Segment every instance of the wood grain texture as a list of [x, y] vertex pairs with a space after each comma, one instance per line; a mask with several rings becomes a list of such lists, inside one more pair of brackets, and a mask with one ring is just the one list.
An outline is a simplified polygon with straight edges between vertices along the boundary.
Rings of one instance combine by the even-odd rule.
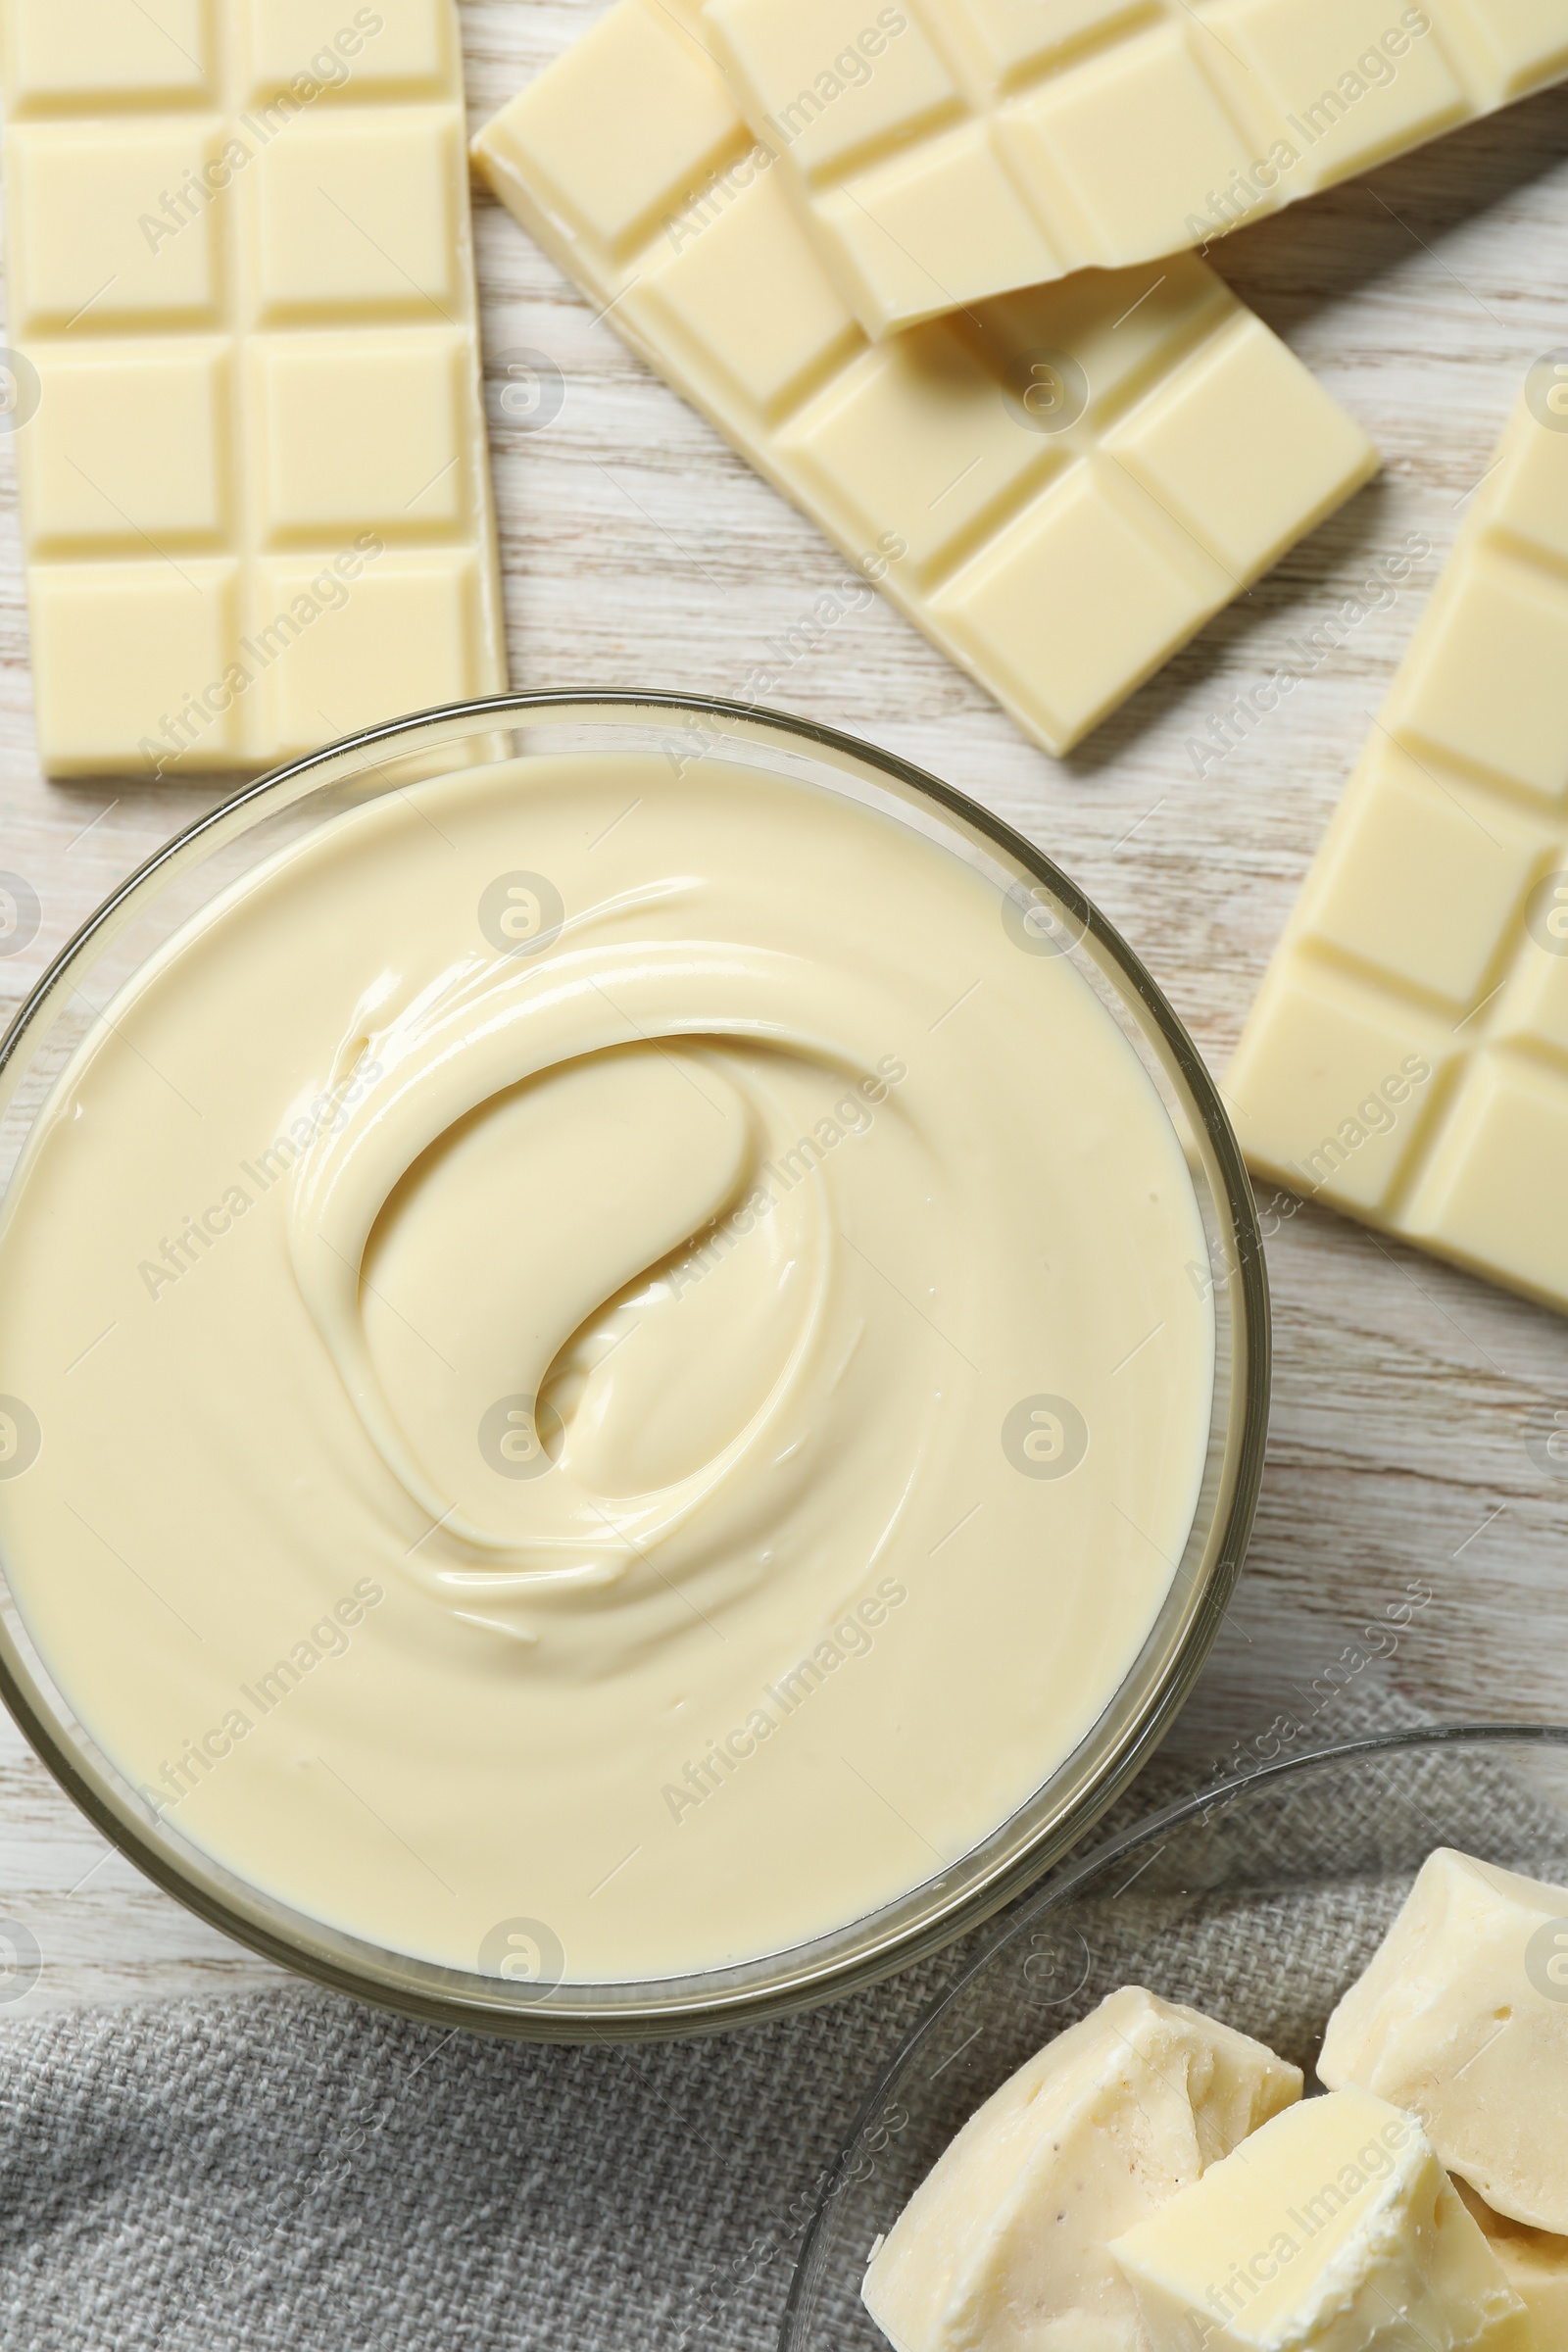
[[[893, 748], [984, 801], [1047, 849], [1096, 897], [1159, 976], [1215, 1069], [1223, 1070], [1273, 943], [1530, 361], [1568, 340], [1568, 88], [1546, 94], [1227, 241], [1209, 258], [1375, 437], [1385, 475], [1220, 619], [1068, 761], [1053, 763], [887, 606], [854, 613], [788, 672], [777, 702]], [[1276, 1305], [1277, 1378], [1267, 1475], [1249, 1575], [1172, 1750], [1200, 1766], [1333, 1736], [1352, 1711], [1328, 1675], [1362, 1694], [1380, 1674], [1436, 1719], [1568, 1718], [1568, 1485], [1538, 1468], [1524, 1438], [1541, 1400], [1568, 1404], [1568, 1323], [1314, 1208], [1279, 1218], [1268, 1251]], [[840, 569], [827, 545], [636, 362], [492, 201], [475, 196], [486, 354], [540, 351], [563, 372], [565, 399], [547, 430], [506, 433], [494, 450], [514, 683], [522, 688], [637, 686], [731, 693]], [[29, 1927], [46, 1958], [27, 2007], [264, 1981], [272, 1973], [186, 1916], [104, 1848], [7, 1727], [0, 1731], [0, 1912]], [[98, 899], [212, 796], [192, 787], [79, 789], [41, 782], [34, 758], [14, 467], [0, 452], [0, 864], [27, 875], [45, 906], [41, 937], [0, 968], [0, 1006], [13, 1004]], [[1215, 713], [1290, 660], [1288, 641], [1329, 616], [1407, 532], [1424, 532], [1435, 554], [1391, 606], [1369, 614], [1268, 721], [1201, 775], [1189, 748]], [[469, 108], [477, 124], [599, 13], [599, 0], [466, 0]], [[1431, 1593], [1379, 1665], [1355, 1665], [1357, 1637], [1413, 1587]]]

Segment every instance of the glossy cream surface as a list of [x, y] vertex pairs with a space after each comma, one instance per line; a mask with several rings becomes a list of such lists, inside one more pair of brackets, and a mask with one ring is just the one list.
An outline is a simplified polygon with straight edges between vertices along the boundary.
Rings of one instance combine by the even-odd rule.
[[0, 1222], [0, 1535], [26, 1627], [88, 1732], [186, 1838], [266, 1891], [349, 1934], [460, 1968], [608, 1983], [698, 1970], [789, 1947], [902, 1895], [984, 1839], [1064, 1760], [1114, 1695], [1166, 1598], [1195, 1512], [1212, 1400], [1213, 1336], [1202, 1227], [1181, 1147], [1149, 1076], [1088, 982], [995, 878], [888, 813], [714, 759], [570, 755], [464, 771], [381, 798], [287, 845], [169, 941], [89, 1033], [33, 1134]]

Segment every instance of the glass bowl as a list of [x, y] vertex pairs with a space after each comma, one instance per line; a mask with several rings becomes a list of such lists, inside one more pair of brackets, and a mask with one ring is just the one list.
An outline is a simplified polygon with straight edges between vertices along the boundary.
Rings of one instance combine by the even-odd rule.
[[1268, 1766], [1157, 1814], [1020, 1906], [911, 2033], [873, 2089], [835, 2164], [806, 2236], [781, 2326], [780, 2352], [889, 2352], [858, 2291], [869, 2253], [963, 2123], [1030, 2055], [1126, 1983], [1209, 2013], [1301, 2066], [1309, 2082], [1329, 2012], [1364, 1969], [1431, 1850], [1446, 1844], [1538, 1879], [1568, 1886], [1568, 1728], [1488, 1726], [1397, 1733]]
[[557, 2040], [718, 2030], [807, 2005], [888, 1974], [984, 1920], [1066, 1852], [1141, 1768], [1186, 1696], [1218, 1628], [1246, 1549], [1264, 1454], [1269, 1368], [1268, 1298], [1251, 1192], [1217, 1092], [1184, 1028], [1143, 964], [1070, 880], [1013, 831], [955, 791], [888, 754], [828, 729], [748, 707], [663, 695], [513, 696], [439, 710], [357, 735], [248, 786], [170, 842], [97, 911], [36, 987], [0, 1048], [0, 1188], [8, 1189], [49, 1089], [112, 998], [184, 922], [263, 861], [347, 810], [458, 768], [519, 758], [653, 751], [678, 761], [715, 756], [870, 806], [937, 840], [999, 886], [1004, 919], [1026, 927], [1032, 952], [1069, 956], [1112, 1013], [1158, 1090], [1185, 1155], [1203, 1220], [1210, 1264], [1190, 1271], [1212, 1294], [1216, 1328], [1215, 1395], [1197, 1515], [1169, 1593], [1134, 1667], [1089, 1736], [1020, 1810], [959, 1862], [876, 1913], [794, 1950], [694, 1977], [615, 1985], [473, 1975], [372, 1946], [287, 1906], [216, 1864], [124, 1779], [73, 1713], [32, 1642], [8, 1586], [0, 1585], [0, 1694], [47, 1766], [97, 1826], [148, 1876], [224, 1932], [281, 1963], [348, 1992], [443, 2024]]

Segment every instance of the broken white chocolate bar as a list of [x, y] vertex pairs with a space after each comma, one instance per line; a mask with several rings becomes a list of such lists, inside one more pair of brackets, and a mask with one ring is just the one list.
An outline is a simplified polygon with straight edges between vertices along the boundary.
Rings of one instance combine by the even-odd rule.
[[1145, 2352], [1135, 2296], [1108, 2251], [1108, 2241], [1150, 2214], [1301, 2094], [1301, 2074], [1261, 2044], [1220, 2023], [1136, 1987], [1123, 1987], [1045, 2047], [990, 2097], [945, 2152], [872, 2257], [862, 2290], [867, 2309], [899, 2352], [1026, 2352], [1045, 2345], [1093, 2347], [1093, 2352]]
[[1568, 1219], [1563, 1216], [1562, 1172], [1568, 1161], [1568, 411], [1557, 412], [1568, 364], [1540, 362], [1421, 623], [1269, 969], [1227, 1080], [1227, 1100], [1253, 1170], [1558, 1307], [1568, 1309]]
[[856, 313], [872, 335], [1090, 266], [1127, 267], [1208, 241], [1568, 73], [1568, 4], [1555, 0], [709, 0], [704, 27], [757, 134], [780, 156], [789, 185]]
[[1353, 2084], [1418, 2114], [1448, 2172], [1463, 2176], [1496, 2213], [1538, 2230], [1568, 2233], [1568, 2146], [1561, 2128], [1568, 2109], [1568, 1891], [1440, 1847], [1425, 1863], [1403, 1907], [1362, 1977], [1347, 1992], [1329, 2020], [1317, 2073], [1331, 2090]]
[[1134, 2286], [1147, 2329], [1148, 2352], [1190, 2352], [1197, 2345], [1222, 2352], [1536, 2352], [1527, 2313], [1414, 2118], [1353, 2089], [1291, 2106], [1113, 2243], [1110, 2250]]
[[457, 27], [450, 0], [356, 8], [350, 0], [2, 0], [13, 402], [29, 595], [40, 760], [52, 775], [260, 768], [367, 724], [507, 684], [481, 394]]
[[885, 588], [891, 599], [1051, 752], [1066, 752], [1222, 608], [1376, 469], [1373, 447], [1292, 354], [1196, 259], [1116, 274], [1094, 272], [870, 346], [791, 208], [767, 151], [756, 147], [700, 40], [696, 0], [623, 0], [479, 134], [475, 158], [496, 192], [549, 254], [587, 290], [629, 343]]

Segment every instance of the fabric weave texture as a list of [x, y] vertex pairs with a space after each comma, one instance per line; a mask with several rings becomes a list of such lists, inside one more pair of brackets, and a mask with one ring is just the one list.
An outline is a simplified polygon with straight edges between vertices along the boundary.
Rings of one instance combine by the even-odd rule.
[[[47, 2015], [0, 2031], [0, 2343], [10, 2352], [683, 2352], [684, 2346], [760, 2352], [773, 2345], [795, 2258], [823, 2179], [880, 2067], [989, 1930], [879, 1986], [805, 2016], [724, 2036], [674, 2043], [566, 2047], [508, 2043], [407, 2022], [311, 1987]], [[1191, 1770], [1157, 1760], [1096, 1834], [1096, 1846], [1199, 1785]], [[1347, 1738], [1410, 1721], [1414, 1712], [1371, 1690], [1333, 1725]], [[1290, 2041], [1290, 1952], [1312, 1933], [1309, 1917], [1282, 1914], [1277, 2029]]]

